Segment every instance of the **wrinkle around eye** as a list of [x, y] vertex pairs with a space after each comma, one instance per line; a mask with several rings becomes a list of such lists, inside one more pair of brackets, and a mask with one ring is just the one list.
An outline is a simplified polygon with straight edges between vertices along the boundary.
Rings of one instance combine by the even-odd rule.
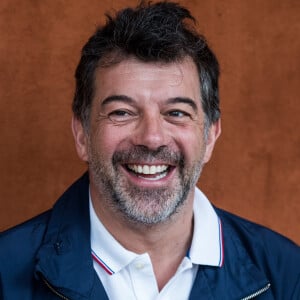
[[121, 125], [125, 125], [134, 121], [138, 118], [138, 115], [135, 114], [131, 112], [124, 110], [116, 110], [109, 113], [99, 113], [97, 119], [98, 122], [104, 120], [114, 125], [121, 126]]
[[101, 120], [109, 119], [108, 115], [107, 115], [103, 113], [98, 113], [96, 118], [96, 122], [103, 121]]
[[111, 121], [117, 123], [126, 123], [131, 121], [137, 118], [137, 116], [134, 112], [126, 110], [123, 110], [119, 109], [121, 110], [116, 110], [109, 113], [108, 116]]

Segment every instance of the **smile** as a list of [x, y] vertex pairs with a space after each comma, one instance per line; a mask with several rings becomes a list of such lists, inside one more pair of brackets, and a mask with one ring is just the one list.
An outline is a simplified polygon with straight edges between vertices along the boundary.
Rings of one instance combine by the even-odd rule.
[[127, 164], [127, 169], [133, 173], [138, 177], [148, 180], [159, 180], [167, 176], [170, 166], [168, 165], [147, 165], [131, 164]]

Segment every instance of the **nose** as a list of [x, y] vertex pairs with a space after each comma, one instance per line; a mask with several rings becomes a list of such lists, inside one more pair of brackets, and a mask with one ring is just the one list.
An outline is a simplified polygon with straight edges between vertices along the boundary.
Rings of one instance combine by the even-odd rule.
[[161, 115], [157, 113], [156, 114], [146, 113], [143, 115], [138, 123], [132, 136], [133, 138], [133, 142], [135, 145], [144, 146], [151, 150], [157, 150], [159, 147], [166, 146], [168, 142], [168, 136], [166, 126], [164, 125], [164, 121]]

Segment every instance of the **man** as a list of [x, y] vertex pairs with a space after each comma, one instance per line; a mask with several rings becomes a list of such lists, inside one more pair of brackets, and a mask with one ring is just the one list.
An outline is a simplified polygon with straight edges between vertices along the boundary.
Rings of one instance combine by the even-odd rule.
[[0, 247], [1, 293], [2, 299], [215, 299], [300, 299], [300, 255], [298, 246], [276, 233], [213, 207], [196, 185], [203, 166], [210, 158], [216, 141], [221, 131], [218, 92], [218, 62], [206, 42], [192, 27], [193, 16], [184, 8], [169, 1], [153, 4], [140, 4], [137, 8], [121, 10], [115, 17], [108, 17], [106, 25], [98, 29], [84, 47], [76, 73], [76, 90], [73, 105], [72, 127], [77, 151], [80, 158], [88, 163], [88, 172], [66, 191], [51, 210], [2, 234]]

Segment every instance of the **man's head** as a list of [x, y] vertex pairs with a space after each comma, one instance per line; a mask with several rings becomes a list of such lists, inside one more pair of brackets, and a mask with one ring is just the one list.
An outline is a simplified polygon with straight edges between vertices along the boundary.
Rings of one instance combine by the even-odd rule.
[[110, 217], [117, 211], [128, 220], [142, 224], [157, 224], [167, 220], [186, 203], [192, 206], [193, 192], [204, 163], [209, 160], [216, 140], [220, 133], [217, 80], [218, 80], [218, 63], [203, 38], [196, 34], [187, 24], [185, 18], [193, 20], [188, 11], [176, 4], [164, 2], [151, 5], [141, 5], [134, 9], [127, 9], [118, 13], [115, 19], [109, 18], [108, 23], [95, 34], [83, 48], [82, 57], [76, 72], [77, 85], [74, 103], [73, 131], [78, 153], [83, 160], [88, 162], [92, 197], [99, 199], [93, 204], [102, 203], [97, 212], [111, 212]]
[[94, 94], [95, 70], [100, 67], [108, 67], [130, 57], [134, 57], [143, 62], [157, 62], [168, 63], [181, 61], [189, 56], [197, 66], [200, 84], [202, 105], [206, 118], [207, 125], [210, 125], [219, 119], [220, 112], [219, 107], [218, 85], [219, 67], [216, 57], [206, 43], [205, 38], [197, 33], [193, 27], [194, 19], [188, 10], [174, 3], [168, 2], [161, 2], [153, 4], [143, 2], [135, 8], [127, 8], [117, 13], [115, 17], [108, 16], [106, 24], [98, 29], [83, 48], [81, 58], [76, 71], [76, 89], [73, 104], [74, 115], [83, 123], [86, 130], [89, 126], [90, 109]]

